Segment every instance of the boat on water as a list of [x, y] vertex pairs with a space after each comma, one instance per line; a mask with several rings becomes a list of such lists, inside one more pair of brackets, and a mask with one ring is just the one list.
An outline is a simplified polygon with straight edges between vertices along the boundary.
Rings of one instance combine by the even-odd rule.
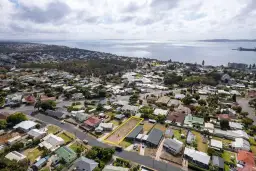
[[245, 51], [255, 51], [256, 53], [256, 47], [254, 48], [246, 48], [240, 47], [236, 49], [232, 49], [232, 50]]

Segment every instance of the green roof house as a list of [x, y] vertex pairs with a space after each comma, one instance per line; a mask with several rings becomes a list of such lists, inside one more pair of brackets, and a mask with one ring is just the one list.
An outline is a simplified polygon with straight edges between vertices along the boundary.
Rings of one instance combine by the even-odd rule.
[[199, 117], [192, 116], [191, 114], [188, 114], [185, 118], [183, 126], [192, 127], [202, 127], [204, 124], [204, 119]]
[[55, 152], [60, 159], [62, 159], [67, 163], [69, 163], [75, 160], [77, 156], [77, 155], [73, 150], [66, 146], [63, 146], [56, 150], [56, 152]]

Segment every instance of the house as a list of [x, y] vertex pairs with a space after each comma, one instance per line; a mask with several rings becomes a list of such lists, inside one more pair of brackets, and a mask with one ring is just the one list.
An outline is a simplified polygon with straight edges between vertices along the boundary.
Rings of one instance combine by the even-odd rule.
[[149, 146], [156, 147], [158, 146], [163, 137], [163, 132], [161, 130], [154, 128], [153, 128], [148, 135], [147, 140], [146, 138], [146, 142]]
[[166, 116], [168, 114], [168, 110], [164, 110], [159, 108], [156, 108], [153, 113], [153, 114], [157, 116], [160, 115]]
[[129, 168], [119, 167], [110, 165], [106, 165], [102, 171], [129, 171]]
[[241, 123], [233, 122], [229, 122], [229, 125], [230, 129], [235, 130], [242, 130], [243, 128], [243, 127]]
[[255, 162], [253, 153], [246, 151], [240, 150], [237, 155], [237, 163], [238, 169], [241, 169], [243, 171], [253, 171], [252, 167], [253, 168], [255, 169]]
[[195, 140], [196, 138], [194, 134], [190, 131], [189, 130], [186, 141], [188, 145], [189, 144], [192, 144]]
[[45, 95], [41, 95], [40, 97], [40, 101], [43, 102], [51, 100], [54, 101], [56, 100], [56, 97], [49, 97]]
[[204, 130], [208, 131], [209, 133], [213, 133], [214, 131], [214, 124], [210, 123], [205, 123], [204, 128]]
[[218, 118], [218, 120], [230, 120], [230, 118], [228, 114], [217, 114]]
[[84, 126], [90, 129], [90, 130], [94, 130], [95, 128], [99, 126], [99, 124], [103, 121], [97, 117], [93, 116], [91, 117], [90, 117], [86, 120], [84, 122]]
[[228, 109], [221, 109], [221, 113], [223, 114], [227, 114], [231, 117], [237, 116], [236, 115], [236, 111], [230, 108], [226, 108]]
[[249, 137], [247, 133], [241, 130], [229, 130], [225, 131], [220, 129], [215, 129], [214, 132], [214, 134], [220, 137], [222, 137], [230, 139], [235, 140], [235, 138], [243, 138], [247, 140], [249, 139]]
[[164, 138], [173, 138], [174, 134], [172, 130], [173, 129], [167, 129], [165, 132], [164, 136], [166, 137]]
[[45, 131], [37, 129], [33, 129], [31, 130], [27, 133], [27, 134], [34, 139], [40, 139], [44, 137], [47, 133]]
[[190, 114], [191, 112], [190, 108], [189, 108], [185, 106], [180, 104], [177, 109], [176, 107], [175, 110], [175, 111], [180, 112], [187, 114]]
[[4, 157], [10, 160], [14, 160], [18, 162], [23, 160], [26, 159], [26, 156], [16, 151], [11, 151], [13, 152], [10, 152]]
[[83, 156], [82, 156], [74, 162], [74, 171], [93, 171], [98, 165], [98, 163], [93, 160], [87, 158]]
[[42, 141], [39, 145], [39, 147], [43, 147], [47, 149], [47, 150], [54, 151], [58, 148], [60, 148], [58, 147], [66, 142], [62, 139], [62, 138], [52, 134], [48, 134], [47, 136], [43, 138], [43, 143]]
[[69, 163], [75, 160], [77, 156], [77, 155], [73, 150], [66, 146], [64, 146], [59, 148], [54, 152], [57, 154], [57, 155], [59, 159], [63, 160], [67, 163]]
[[185, 118], [183, 126], [192, 127], [202, 127], [204, 123], [204, 119], [202, 118], [197, 117], [193, 116], [190, 114], [188, 114]]
[[82, 122], [89, 118], [91, 116], [89, 114], [83, 113], [85, 111], [83, 110], [79, 111], [74, 111], [70, 112], [72, 113], [72, 117], [73, 115], [77, 121]]
[[180, 105], [180, 101], [176, 99], [172, 99], [168, 102], [167, 106], [169, 107], [173, 106], [174, 107], [178, 107]]
[[121, 112], [122, 111], [126, 113], [129, 112], [127, 113], [136, 114], [138, 112], [139, 108], [138, 106], [126, 105], [125, 105], [121, 108]]
[[46, 110], [46, 112], [48, 115], [58, 119], [64, 119], [66, 116], [67, 115], [63, 112], [61, 111], [49, 110], [50, 109]]
[[143, 132], [143, 126], [140, 125], [138, 126], [134, 129], [132, 131], [127, 137], [126, 135], [126, 139], [130, 141], [135, 141], [135, 139], [137, 136]]
[[159, 98], [156, 102], [156, 104], [161, 105], [167, 106], [168, 102], [170, 101], [170, 97], [166, 96], [163, 96]]
[[28, 121], [23, 121], [13, 127], [15, 129], [17, 129], [24, 132], [27, 132], [34, 128], [36, 128], [34, 127], [38, 124], [37, 123], [33, 121], [27, 120]]
[[250, 151], [250, 143], [246, 140], [242, 138], [235, 138], [235, 141], [231, 143], [232, 147], [236, 150], [239, 150]]
[[0, 120], [5, 120], [9, 117], [8, 116], [12, 115], [10, 113], [6, 112], [0, 112]]
[[210, 142], [209, 146], [217, 150], [222, 150], [223, 146], [222, 141], [217, 140], [213, 139], [211, 139]]
[[104, 131], [112, 131], [114, 126], [114, 124], [112, 123], [100, 123], [99, 127], [103, 128]]
[[124, 119], [125, 117], [125, 115], [123, 114], [117, 114], [119, 115], [115, 115], [115, 119], [120, 120]]
[[32, 95], [29, 95], [24, 98], [24, 102], [27, 104], [32, 105], [36, 102], [36, 98]]
[[49, 157], [47, 156], [43, 158], [42, 158], [31, 166], [32, 169], [35, 170], [40, 170], [48, 161]]
[[103, 108], [104, 110], [108, 111], [112, 109], [113, 108], [109, 105], [104, 105]]
[[224, 159], [218, 156], [212, 156], [212, 165], [218, 168], [219, 169], [215, 171], [224, 171]]
[[225, 83], [229, 83], [229, 82], [231, 78], [228, 74], [224, 74], [223, 76], [222, 74], [221, 80]]
[[7, 143], [8, 145], [12, 145], [21, 140], [22, 137], [19, 135], [16, 136], [8, 140]]
[[205, 153], [204, 152], [196, 151], [196, 150], [185, 147], [184, 154], [184, 158], [188, 160], [189, 162], [193, 163], [198, 166], [203, 168], [207, 169], [209, 168], [210, 156], [209, 156]]
[[167, 117], [166, 122], [167, 123], [175, 123], [180, 126], [183, 124], [186, 114], [182, 112], [170, 111]]
[[164, 140], [163, 148], [168, 152], [174, 155], [176, 155], [180, 153], [183, 147], [183, 143], [180, 141], [179, 141], [176, 139], [174, 139], [168, 138]]
[[186, 96], [183, 94], [175, 94], [175, 99], [176, 99], [180, 100], [184, 98]]

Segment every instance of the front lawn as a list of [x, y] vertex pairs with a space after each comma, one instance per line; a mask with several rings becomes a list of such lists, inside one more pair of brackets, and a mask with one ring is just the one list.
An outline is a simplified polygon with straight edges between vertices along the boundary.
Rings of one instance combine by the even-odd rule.
[[24, 151], [24, 155], [27, 156], [27, 157], [30, 161], [31, 162], [33, 163], [36, 159], [37, 158], [43, 154], [43, 150], [38, 149], [40, 148], [34, 148], [36, 149], [31, 150], [33, 149], [26, 149], [28, 150]]
[[56, 135], [62, 138], [65, 142], [66, 144], [72, 141], [73, 140], [70, 136], [69, 138], [68, 134], [65, 132], [60, 133], [62, 134]]
[[80, 151], [81, 152], [85, 151], [86, 149], [85, 145], [82, 143], [78, 142], [74, 142], [71, 146], [70, 144], [70, 148], [76, 152], [76, 153]]
[[132, 144], [131, 142], [123, 140], [119, 145], [125, 148], [126, 148]]
[[80, 110], [85, 107], [82, 105], [76, 105], [71, 107], [75, 110]]
[[193, 131], [192, 132], [196, 137], [197, 146], [197, 150], [203, 152], [207, 153], [208, 147], [207, 143], [203, 143], [203, 139], [201, 134], [199, 132]]
[[110, 123], [113, 123], [114, 126], [119, 126], [120, 121], [116, 120], [111, 120]]
[[47, 132], [48, 134], [52, 134], [50, 133], [54, 134], [59, 133], [57, 132], [61, 131], [61, 128], [57, 126], [53, 125], [50, 125], [46, 128], [48, 129]]
[[232, 160], [231, 156], [233, 156], [235, 160], [235, 153], [228, 151], [224, 151], [222, 155], [222, 159], [223, 157], [224, 161], [234, 163], [234, 164], [237, 163], [233, 160]]

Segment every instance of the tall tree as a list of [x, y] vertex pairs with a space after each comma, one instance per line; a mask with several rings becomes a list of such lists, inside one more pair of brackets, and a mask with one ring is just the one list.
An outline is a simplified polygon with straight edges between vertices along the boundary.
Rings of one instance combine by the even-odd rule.
[[202, 62], [202, 66], [204, 66], [205, 65], [205, 61], [203, 60]]

